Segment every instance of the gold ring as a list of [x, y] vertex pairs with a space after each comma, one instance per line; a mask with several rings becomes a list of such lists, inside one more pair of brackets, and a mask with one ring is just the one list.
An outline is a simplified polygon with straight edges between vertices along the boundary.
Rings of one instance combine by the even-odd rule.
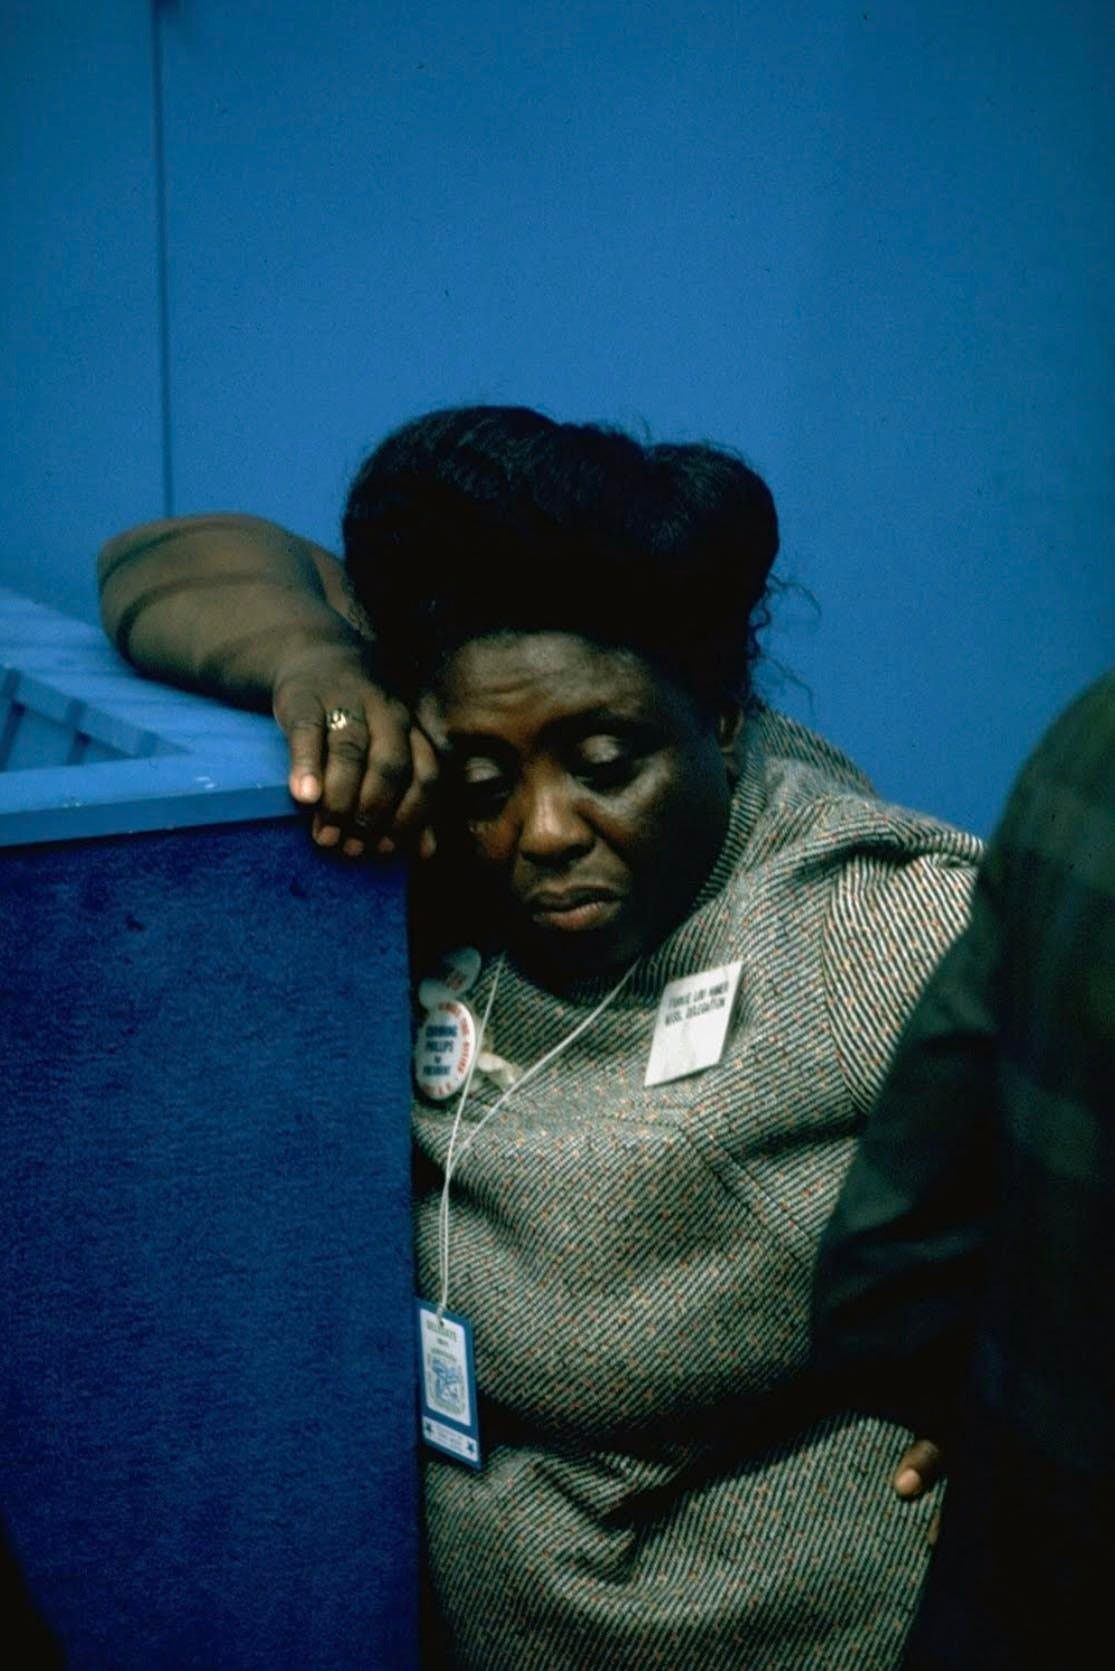
[[338, 731], [360, 721], [361, 716], [355, 712], [343, 707], [336, 707], [329, 710], [325, 716], [325, 728], [331, 732]]

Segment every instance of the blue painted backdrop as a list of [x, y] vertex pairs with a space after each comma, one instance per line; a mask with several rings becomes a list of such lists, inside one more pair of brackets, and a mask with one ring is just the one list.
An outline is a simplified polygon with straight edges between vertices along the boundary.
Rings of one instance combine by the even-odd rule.
[[[534, 401], [560, 416], [611, 418], [665, 435], [709, 436], [737, 444], [770, 479], [783, 513], [785, 573], [812, 589], [820, 613], [787, 598], [770, 649], [809, 689], [768, 680], [770, 693], [851, 750], [887, 793], [986, 831], [1021, 758], [1068, 695], [1115, 657], [1115, 518], [1111, 442], [1115, 14], [1107, 0], [1023, 0], [982, 8], [955, 0], [703, 0], [322, 0], [310, 8], [293, 0], [15, 1], [6, 48], [3, 337], [2, 581], [89, 614], [88, 564], [99, 540], [122, 525], [172, 509], [246, 508], [332, 542], [345, 478], [384, 429], [429, 404], [478, 399]], [[162, 56], [167, 336], [160, 337], [154, 41]]]

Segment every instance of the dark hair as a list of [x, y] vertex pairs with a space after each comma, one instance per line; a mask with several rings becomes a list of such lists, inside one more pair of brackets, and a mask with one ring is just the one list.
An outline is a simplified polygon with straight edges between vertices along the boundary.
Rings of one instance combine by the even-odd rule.
[[740, 458], [725, 449], [697, 443], [646, 445], [615, 429], [585, 424], [561, 424], [525, 407], [478, 406], [439, 410], [401, 426], [366, 459], [350, 488], [342, 525], [349, 580], [377, 635], [380, 674], [397, 689], [412, 696], [452, 651], [468, 639], [505, 630], [559, 630], [634, 650], [669, 673], [705, 702], [747, 695], [758, 633], [767, 623], [767, 577], [779, 545], [775, 504], [765, 484]]

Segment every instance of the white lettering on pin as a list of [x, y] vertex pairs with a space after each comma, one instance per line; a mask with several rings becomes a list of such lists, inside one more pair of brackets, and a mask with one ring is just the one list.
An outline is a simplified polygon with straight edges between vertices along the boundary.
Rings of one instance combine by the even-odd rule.
[[715, 1065], [722, 1057], [742, 968], [741, 960], [694, 975], [673, 980], [663, 989], [656, 1017], [654, 1033], [644, 1083], [648, 1087], [676, 1080]]

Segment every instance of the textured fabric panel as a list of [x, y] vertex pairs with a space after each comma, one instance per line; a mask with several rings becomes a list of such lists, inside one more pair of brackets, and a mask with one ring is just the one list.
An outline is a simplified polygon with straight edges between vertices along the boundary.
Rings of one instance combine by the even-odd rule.
[[[888, 1484], [899, 1437], [893, 1428], [863, 1420], [829, 1419], [774, 1445], [757, 1445], [743, 1428], [734, 1446], [720, 1445], [710, 1454], [647, 1462], [624, 1453], [571, 1454], [556, 1447], [508, 1446], [498, 1450], [478, 1480], [437, 1461], [429, 1463], [428, 1526], [435, 1576], [447, 1616], [454, 1663], [494, 1670], [658, 1665], [684, 1671], [813, 1667], [844, 1671], [893, 1665], [922, 1578], [929, 1504], [897, 1508]], [[457, 1542], [467, 1523], [477, 1552], [463, 1560]]]
[[[893, 1665], [924, 1564], [924, 1511], [897, 1504], [886, 1481], [901, 1444], [893, 1429], [809, 1415], [804, 1384], [811, 1263], [867, 1102], [922, 979], [962, 923], [978, 844], [954, 830], [878, 802], [865, 779], [834, 748], [767, 711], [750, 721], [745, 764], [724, 849], [688, 920], [642, 965], [593, 1028], [504, 1106], [467, 1152], [452, 1183], [450, 1304], [474, 1322], [478, 1376], [495, 1445], [479, 1477], [434, 1460], [427, 1467], [428, 1533], [433, 1570], [460, 1663], [476, 1667], [614, 1664], [883, 1667]], [[722, 1062], [704, 1073], [647, 1091], [642, 1085], [658, 998], [666, 981], [739, 958], [744, 963], [736, 1014]], [[607, 990], [597, 981], [554, 997], [506, 965], [489, 1028], [492, 1049], [525, 1067], [565, 1037]], [[437, 1293], [436, 1190], [453, 1111], [419, 1103], [414, 1120], [420, 1156], [417, 1243], [422, 1293]], [[498, 1095], [481, 1082], [462, 1124], [466, 1137]], [[482, 1010], [493, 972], [486, 971], [472, 1000]]]
[[[405, 918], [399, 872], [359, 875], [320, 860], [300, 826], [287, 822], [188, 830], [7, 850], [0, 863], [3, 897], [0, 973], [5, 1048], [0, 1153], [0, 1498], [7, 1546], [71, 1671], [124, 1667], [405, 1667], [415, 1659], [418, 1486], [414, 1434]], [[25, 1663], [10, 1639], [8, 1664]]]
[[[972, 882], [969, 862], [957, 862], [959, 855], [936, 853], [895, 860], [882, 866], [868, 848], [848, 859], [837, 884], [826, 934], [825, 968], [833, 1034], [845, 1078], [858, 1110], [865, 1113], [875, 1103], [891, 1056], [918, 995], [934, 969], [942, 948], [955, 938], [964, 923]], [[917, 837], [910, 831], [911, 848]]]

